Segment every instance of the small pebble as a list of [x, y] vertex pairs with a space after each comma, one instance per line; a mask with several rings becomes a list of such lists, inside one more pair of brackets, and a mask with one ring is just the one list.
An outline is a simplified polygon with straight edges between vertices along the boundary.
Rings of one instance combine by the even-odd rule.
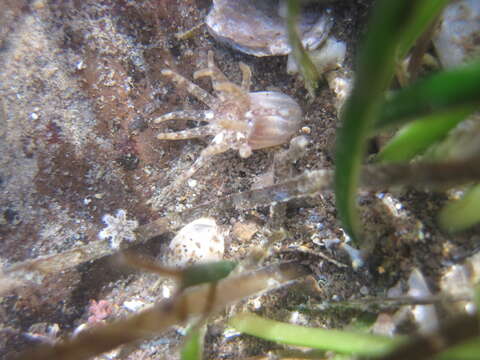
[[301, 128], [301, 132], [304, 134], [309, 135], [311, 132], [311, 128], [307, 126], [305, 126]]
[[366, 286], [362, 286], [360, 289], [360, 291], [361, 295], [365, 295], [364, 296], [368, 295], [369, 291], [367, 287]]
[[232, 233], [237, 239], [242, 241], [246, 241], [250, 240], [259, 229], [259, 227], [256, 223], [252, 222], [236, 222], [233, 227]]
[[123, 302], [123, 305], [126, 309], [132, 312], [135, 312], [141, 309], [145, 306], [145, 303], [143, 301], [137, 300], [131, 300]]

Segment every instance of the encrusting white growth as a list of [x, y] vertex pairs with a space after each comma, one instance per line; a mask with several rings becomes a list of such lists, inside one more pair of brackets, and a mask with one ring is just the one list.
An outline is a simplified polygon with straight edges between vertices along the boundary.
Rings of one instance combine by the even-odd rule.
[[114, 216], [106, 214], [102, 217], [102, 221], [107, 225], [100, 233], [99, 231], [98, 237], [103, 240], [108, 239], [110, 240], [110, 246], [114, 249], [119, 249], [121, 242], [125, 240], [130, 242], [135, 241], [136, 237], [134, 231], [138, 226], [138, 220], [131, 220], [127, 219], [126, 211], [123, 209], [119, 209]]

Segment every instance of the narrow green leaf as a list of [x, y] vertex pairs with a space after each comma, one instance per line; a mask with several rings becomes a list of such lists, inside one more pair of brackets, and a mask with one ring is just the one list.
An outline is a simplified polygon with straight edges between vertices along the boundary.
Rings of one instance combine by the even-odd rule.
[[375, 130], [377, 131], [394, 125], [398, 126], [411, 120], [437, 113], [467, 107], [480, 107], [480, 60], [463, 67], [439, 73], [418, 82], [391, 95], [382, 106], [382, 110], [379, 117], [375, 123]]
[[476, 185], [467, 191], [467, 192], [461, 199], [451, 202], [444, 207], [439, 214], [439, 222], [442, 228], [451, 231], [457, 231], [465, 229], [480, 222], [480, 185]]
[[313, 349], [334, 351], [346, 354], [353, 354], [367, 356], [378, 356], [389, 352], [400, 344], [404, 342], [404, 338], [399, 337], [394, 339], [386, 337], [357, 332], [304, 327], [302, 326], [289, 324], [263, 318], [253, 314], [240, 314], [231, 319], [230, 325], [239, 331], [268, 340], [296, 346], [308, 347]]
[[297, 0], [287, 0], [287, 28], [290, 46], [292, 47], [292, 54], [298, 65], [299, 70], [304, 80], [307, 89], [311, 97], [313, 97], [318, 86], [319, 75], [316, 68], [302, 44], [298, 31], [297, 26], [300, 13], [300, 2]]
[[436, 359], [441, 360], [453, 360], [451, 359], [460, 360], [478, 360], [480, 352], [480, 338], [476, 337], [462, 344], [449, 349], [442, 353], [437, 356]]
[[360, 165], [364, 156], [367, 137], [378, 115], [384, 92], [389, 85], [393, 76], [396, 59], [395, 54], [404, 28], [411, 20], [416, 1], [411, 0], [395, 1], [382, 0], [377, 2], [369, 26], [359, 59], [357, 74], [354, 87], [343, 114], [343, 125], [338, 134], [336, 149], [335, 191], [337, 209], [339, 217], [346, 232], [358, 243], [360, 236], [360, 230], [356, 204], [356, 192], [359, 176]]
[[406, 125], [400, 130], [396, 134], [385, 146], [378, 155], [377, 160], [384, 162], [401, 162], [410, 160], [411, 158], [425, 150], [434, 143], [445, 137], [448, 132], [472, 113], [475, 108], [468, 107], [455, 110], [449, 112], [431, 115], [419, 120]]
[[477, 316], [479, 319], [480, 321], [480, 284], [477, 283], [475, 286], [474, 293], [474, 301], [476, 308]]
[[406, 28], [404, 35], [403, 35], [398, 47], [398, 59], [403, 59], [408, 53], [418, 38], [420, 36], [424, 33], [437, 17], [450, 0], [423, 0], [417, 2], [415, 10], [416, 16], [412, 18], [412, 22]]
[[198, 327], [194, 327], [188, 331], [187, 335], [187, 339], [182, 348], [181, 353], [181, 360], [202, 360], [202, 352], [203, 348], [202, 343], [202, 338], [200, 329]]
[[232, 270], [236, 267], [236, 263], [231, 261], [222, 260], [219, 261], [195, 264], [189, 266], [183, 270], [181, 287], [185, 288], [205, 283], [209, 283], [216, 282], [224, 278], [229, 275]]

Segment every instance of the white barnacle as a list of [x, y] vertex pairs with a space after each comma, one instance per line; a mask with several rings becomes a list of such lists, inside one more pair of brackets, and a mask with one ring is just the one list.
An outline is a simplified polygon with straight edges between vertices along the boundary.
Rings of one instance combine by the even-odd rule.
[[103, 240], [109, 239], [110, 245], [113, 249], [118, 249], [122, 241], [125, 240], [130, 242], [135, 241], [136, 237], [134, 231], [138, 226], [138, 220], [131, 220], [127, 219], [126, 211], [123, 209], [119, 209], [114, 216], [109, 214], [105, 214], [102, 218], [102, 220], [107, 226], [103, 230], [98, 233], [98, 237]]
[[206, 136], [214, 136], [210, 145], [202, 151], [200, 155], [191, 167], [176, 179], [166, 193], [177, 189], [199, 169], [204, 165], [215, 155], [231, 149], [238, 151], [241, 157], [249, 157], [254, 150], [285, 144], [301, 128], [302, 114], [300, 107], [294, 99], [283, 93], [271, 91], [250, 92], [251, 80], [251, 69], [246, 65], [240, 62], [240, 67], [243, 76], [241, 85], [237, 85], [229, 81], [214, 63], [213, 52], [208, 52], [208, 68], [194, 72], [194, 78], [210, 77], [216, 97], [209, 93], [180, 75], [169, 69], [163, 70], [162, 74], [172, 79], [176, 84], [184, 87], [190, 93], [209, 107], [209, 110], [187, 110], [177, 111], [165, 114], [153, 121], [157, 124], [170, 120], [188, 119], [207, 123], [207, 125], [176, 132], [158, 134], [156, 138], [164, 140], [175, 140], [196, 138]]

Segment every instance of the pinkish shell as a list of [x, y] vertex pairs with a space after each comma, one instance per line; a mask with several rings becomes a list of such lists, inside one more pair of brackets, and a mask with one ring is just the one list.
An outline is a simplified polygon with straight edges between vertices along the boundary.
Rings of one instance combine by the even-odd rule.
[[270, 147], [287, 143], [298, 130], [302, 122], [302, 112], [296, 101], [289, 96], [279, 92], [274, 92], [266, 91], [264, 92], [257, 92], [249, 93], [251, 104], [251, 110], [249, 116], [252, 120], [251, 123], [252, 127], [248, 136], [248, 145], [254, 150]]
[[[218, 40], [242, 52], [260, 57], [265, 56], [286, 55], [291, 52], [284, 19], [280, 14], [279, 1], [269, 0], [256, 1], [252, 0], [214, 0], [212, 8], [206, 19], [206, 24], [210, 33]], [[303, 44], [307, 49], [312, 50], [319, 47], [327, 37], [332, 26], [333, 22], [327, 11], [306, 11], [302, 14], [299, 28]]]

